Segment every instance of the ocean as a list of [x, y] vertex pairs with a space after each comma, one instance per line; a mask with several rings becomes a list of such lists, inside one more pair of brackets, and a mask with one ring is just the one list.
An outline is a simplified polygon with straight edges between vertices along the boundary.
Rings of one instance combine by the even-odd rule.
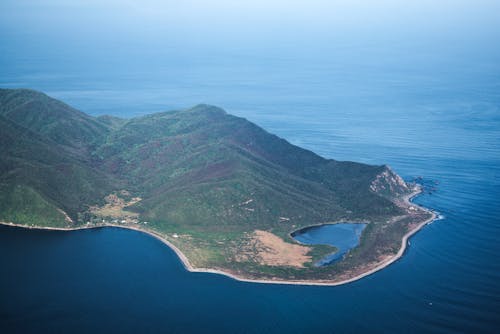
[[110, 228], [69, 232], [29, 230], [0, 226], [0, 333], [87, 333], [92, 332], [151, 333], [229, 332], [234, 333], [498, 333], [500, 326], [500, 57], [494, 41], [478, 41], [457, 47], [446, 45], [423, 45], [406, 40], [401, 44], [351, 43], [293, 52], [294, 46], [238, 49], [224, 50], [195, 45], [180, 54], [173, 49], [130, 49], [87, 51], [86, 45], [70, 44], [67, 50], [40, 47], [27, 37], [22, 44], [18, 36], [3, 34], [4, 52], [0, 58], [0, 88], [24, 87], [40, 90], [92, 115], [110, 114], [126, 118], [159, 111], [186, 108], [202, 102], [219, 106], [230, 113], [244, 117], [291, 142], [328, 158], [389, 165], [407, 181], [419, 177], [436, 188], [417, 197], [414, 202], [439, 212], [443, 218], [428, 225], [410, 239], [410, 245], [401, 259], [379, 272], [352, 283], [335, 287], [272, 285], [239, 282], [220, 275], [187, 272], [173, 251], [157, 240], [139, 232]]

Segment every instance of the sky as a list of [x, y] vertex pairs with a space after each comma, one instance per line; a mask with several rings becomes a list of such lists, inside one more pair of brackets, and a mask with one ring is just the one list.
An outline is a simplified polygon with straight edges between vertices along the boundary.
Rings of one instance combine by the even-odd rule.
[[[331, 77], [337, 85], [346, 85], [342, 91], [332, 87], [328, 95], [344, 96], [384, 85], [392, 88], [397, 83], [402, 90], [407, 84], [401, 78], [412, 78], [413, 82], [425, 82], [418, 78], [425, 77], [426, 86], [439, 81], [442, 86], [458, 83], [471, 85], [478, 81], [485, 82], [485, 76], [499, 76], [500, 53], [500, 1], [496, 0], [265, 0], [241, 1], [217, 0], [85, 0], [0, 0], [0, 87], [30, 87], [50, 92], [83, 108], [93, 109], [72, 96], [70, 90], [97, 88], [102, 91], [125, 87], [130, 91], [117, 93], [101, 104], [139, 90], [147, 92], [163, 83], [162, 90], [179, 100], [179, 104], [210, 100], [228, 105], [227, 100], [213, 98], [214, 92], [219, 92], [224, 77], [226, 87], [249, 82], [254, 88], [287, 86], [292, 80], [302, 81], [299, 91], [320, 90]], [[175, 88], [183, 85], [187, 91], [185, 99], [176, 96]], [[134, 99], [139, 102], [150, 96], [139, 96]], [[191, 92], [204, 92], [190, 98]], [[168, 96], [162, 95], [157, 100], [166, 100]]]
[[223, 47], [227, 50], [266, 49], [287, 49], [321, 44], [338, 43], [347, 45], [358, 43], [408, 43], [417, 40], [438, 45], [444, 41], [459, 43], [464, 39], [470, 41], [499, 38], [500, 0], [443, 0], [437, 1], [351, 0], [347, 1], [325, 0], [298, 1], [294, 0], [256, 0], [250, 1], [208, 0], [151, 0], [135, 1], [97, 0], [77, 1], [49, 0], [2, 0], [0, 4], [0, 38], [4, 41], [40, 40], [40, 44], [58, 48], [67, 43], [83, 48], [124, 49], [133, 46], [212, 47]]

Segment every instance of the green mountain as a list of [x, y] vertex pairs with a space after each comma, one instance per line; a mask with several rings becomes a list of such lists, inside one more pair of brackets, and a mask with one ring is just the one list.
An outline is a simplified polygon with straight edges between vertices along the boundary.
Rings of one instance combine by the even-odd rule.
[[[317, 246], [308, 250], [309, 260], [298, 265], [265, 260], [265, 237], [298, 247], [288, 235], [292, 231], [308, 225], [346, 220], [371, 222], [361, 246], [349, 267], [373, 260], [383, 252], [396, 252], [406, 226], [416, 220], [409, 220], [394, 231], [386, 222], [403, 221], [409, 216], [402, 199], [413, 190], [386, 166], [376, 166], [325, 159], [307, 150], [297, 147], [244, 119], [230, 115], [215, 106], [201, 105], [186, 110], [163, 112], [127, 120], [109, 116], [91, 117], [39, 92], [21, 89], [0, 89], [0, 220], [17, 223], [59, 227], [98, 226], [117, 222], [158, 233], [178, 247], [195, 267], [217, 268], [247, 277], [310, 278], [330, 279], [342, 271], [346, 263], [328, 269], [311, 267], [312, 259], [332, 250]], [[380, 238], [381, 229], [388, 230], [386, 237]], [[261, 245], [249, 251], [252, 242]], [[377, 253], [370, 253], [376, 247]]]
[[[78, 212], [85, 210], [88, 203], [92, 203], [101, 198], [114, 189], [116, 182], [111, 182], [108, 175], [94, 168], [90, 159], [90, 148], [97, 138], [104, 138], [108, 129], [88, 116], [42, 94], [28, 90], [12, 90], [0, 89], [0, 219], [39, 224], [43, 221], [47, 225], [64, 225], [64, 214], [61, 222], [61, 214], [57, 209], [63, 210], [71, 217], [76, 218]], [[20, 221], [14, 213], [19, 211], [20, 192], [35, 194], [39, 200], [22, 204], [26, 219]], [[44, 202], [51, 209], [41, 210], [36, 208], [40, 202]], [[55, 222], [51, 222], [52, 217], [58, 217]]]

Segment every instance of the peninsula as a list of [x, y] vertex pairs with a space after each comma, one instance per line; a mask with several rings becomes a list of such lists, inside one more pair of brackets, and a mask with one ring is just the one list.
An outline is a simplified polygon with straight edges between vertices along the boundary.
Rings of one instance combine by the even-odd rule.
[[[174, 249], [188, 270], [221, 273], [240, 280], [271, 283], [334, 285], [346, 283], [370, 274], [393, 262], [403, 254], [409, 236], [435, 218], [433, 212], [409, 202], [420, 190], [417, 185], [407, 183], [387, 166], [377, 166], [326, 159], [310, 151], [297, 147], [242, 118], [230, 115], [215, 106], [199, 105], [186, 110], [162, 112], [130, 119], [108, 116], [92, 117], [37, 91], [22, 89], [0, 89], [0, 220], [3, 224], [34, 228], [61, 229], [66, 230], [114, 226], [142, 231], [158, 238]], [[359, 245], [348, 252], [341, 260], [329, 265], [315, 266], [315, 262], [333, 251], [331, 246], [298, 244], [290, 234], [311, 225], [329, 224], [338, 222], [363, 222], [367, 224], [361, 236]]]

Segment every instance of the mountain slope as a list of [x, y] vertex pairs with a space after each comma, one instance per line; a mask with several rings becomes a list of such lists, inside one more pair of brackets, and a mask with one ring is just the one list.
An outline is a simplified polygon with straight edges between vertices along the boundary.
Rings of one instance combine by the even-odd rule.
[[107, 134], [110, 131], [106, 125], [91, 117], [69, 106], [42, 93], [36, 91], [25, 89], [0, 89], [0, 115], [38, 134], [51, 139], [61, 145], [71, 148], [75, 151], [83, 151], [87, 154], [91, 145], [99, 143]]
[[[75, 152], [75, 146], [60, 144], [48, 136], [32, 130], [5, 117], [0, 114], [0, 190], [4, 204], [1, 212], [8, 209], [4, 205], [8, 200], [15, 206], [17, 195], [14, 189], [28, 189], [58, 209], [65, 211], [73, 220], [77, 219], [78, 213], [84, 211], [89, 203], [96, 202], [102, 202], [102, 198], [114, 188], [110, 178], [94, 168], [87, 161], [89, 157], [83, 156], [81, 151]], [[52, 218], [53, 214], [43, 210], [35, 210], [32, 216], [36, 223], [36, 216], [45, 222], [44, 212]], [[44, 127], [31, 123], [32, 128], [41, 129]], [[64, 132], [71, 132], [73, 128], [62, 128]], [[1, 108], [7, 115], [6, 108], [3, 104]], [[68, 134], [65, 138], [69, 138], [72, 134]], [[24, 204], [29, 206], [30, 202]], [[28, 207], [24, 209], [29, 211]]]
[[[109, 136], [107, 142], [97, 150], [97, 155], [102, 163], [102, 168], [115, 175], [127, 175], [133, 188], [141, 191], [144, 200], [136, 206], [147, 219], [162, 220], [172, 219], [198, 225], [216, 221], [228, 224], [251, 223], [255, 225], [271, 225], [279, 222], [279, 217], [285, 216], [297, 223], [332, 221], [342, 218], [366, 219], [398, 213], [398, 209], [392, 202], [370, 190], [370, 183], [386, 168], [347, 162], [339, 162], [325, 159], [311, 152], [297, 147], [267, 132], [244, 119], [229, 115], [220, 109], [208, 106], [198, 106], [185, 111], [154, 114], [131, 120]], [[234, 206], [251, 199], [252, 206], [237, 210]]]

